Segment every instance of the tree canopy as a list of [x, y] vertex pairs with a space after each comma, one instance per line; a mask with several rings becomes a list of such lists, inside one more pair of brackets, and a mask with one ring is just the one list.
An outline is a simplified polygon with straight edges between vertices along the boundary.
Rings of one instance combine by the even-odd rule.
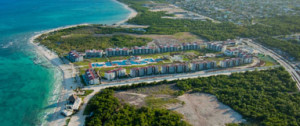
[[86, 118], [86, 126], [100, 126], [104, 125], [111, 126], [120, 126], [129, 125], [138, 126], [136, 125], [145, 126], [167, 126], [165, 125], [172, 126], [189, 126], [189, 124], [182, 120], [183, 116], [177, 113], [164, 109], [150, 108], [144, 107], [137, 109], [133, 106], [126, 104], [120, 104], [119, 100], [113, 96], [114, 91], [110, 89], [105, 89], [99, 93], [91, 99], [88, 104], [86, 111], [88, 113], [93, 112], [93, 116]]

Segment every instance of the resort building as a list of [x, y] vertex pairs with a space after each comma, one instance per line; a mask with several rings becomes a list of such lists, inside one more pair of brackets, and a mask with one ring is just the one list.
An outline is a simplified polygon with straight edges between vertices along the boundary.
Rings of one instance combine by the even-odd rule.
[[157, 66], [148, 66], [147, 69], [147, 75], [158, 74], [159, 72], [159, 67]]
[[121, 78], [126, 76], [126, 69], [122, 68], [118, 68], [118, 69], [107, 71], [105, 72], [105, 76], [104, 77], [108, 80], [113, 80], [117, 78]]
[[169, 69], [167, 69], [169, 74], [172, 74], [176, 72], [176, 65], [172, 64], [167, 67]]
[[110, 48], [106, 49], [106, 56], [110, 57], [115, 56], [128, 56], [130, 51], [128, 48]]
[[228, 68], [230, 65], [230, 60], [229, 59], [225, 59], [227, 60], [220, 61], [220, 67], [224, 68]]
[[248, 55], [246, 57], [245, 55], [242, 59], [244, 64], [247, 64], [252, 63], [253, 59], [253, 57]]
[[176, 64], [176, 73], [190, 72], [189, 71], [189, 64], [187, 63], [182, 63], [180, 64]]
[[223, 68], [233, 67], [238, 66], [246, 63], [243, 62], [243, 58], [230, 58], [232, 59], [228, 59], [221, 61], [220, 62], [220, 66]]
[[190, 63], [190, 70], [193, 71], [198, 71], [210, 69], [213, 69], [217, 67], [217, 65], [216, 61], [203, 61], [201, 62], [194, 62]]
[[208, 42], [206, 47], [207, 49], [219, 52], [225, 52], [225, 51], [227, 47], [227, 46], [222, 44], [209, 42], [209, 44]]
[[133, 77], [139, 77], [149, 75], [158, 74], [159, 72], [158, 66], [149, 66], [145, 67], [133, 68], [130, 70], [130, 76]]
[[238, 56], [241, 50], [237, 49], [228, 49], [224, 51], [224, 54], [227, 56]]
[[245, 52], [240, 52], [238, 55], [238, 57], [242, 59], [242, 61], [240, 61], [244, 64], [252, 63], [253, 60], [253, 56], [251, 54], [244, 51]]
[[68, 53], [68, 57], [71, 62], [78, 62], [83, 61], [83, 55], [82, 55], [78, 52], [74, 50], [75, 51], [71, 51]]
[[236, 58], [232, 59], [233, 61], [233, 65], [236, 66], [242, 65], [242, 59], [240, 58]]
[[189, 64], [187, 63], [181, 63], [179, 64], [170, 64], [161, 66], [161, 74], [169, 74], [178, 73], [189, 72]]
[[178, 45], [160, 45], [159, 48], [160, 52], [159, 50], [160, 53], [171, 52], [180, 51], [180, 49]]
[[130, 71], [130, 76], [133, 77], [140, 77], [145, 75], [145, 69], [147, 68], [142, 67], [140, 68], [132, 68]]
[[196, 50], [200, 49], [200, 44], [196, 42], [192, 43], [183, 43], [181, 46], [181, 50], [185, 51], [188, 50]]
[[217, 65], [216, 61], [207, 61], [206, 64], [206, 69], [213, 69], [217, 67]]
[[94, 50], [86, 50], [85, 53], [85, 57], [88, 58], [101, 58], [103, 54], [103, 50], [98, 50], [92, 49]]
[[133, 47], [132, 52], [133, 55], [138, 55], [149, 54], [153, 54], [158, 52], [156, 48], [151, 46], [144, 46], [140, 47], [137, 46]]
[[100, 82], [100, 78], [94, 69], [87, 69], [85, 72], [84, 78], [86, 79], [84, 79], [87, 84], [91, 84], [91, 85], [95, 84], [99, 84]]
[[116, 73], [112, 71], [109, 71], [105, 72], [105, 73], [104, 77], [108, 80], [114, 80], [116, 77]]
[[224, 45], [234, 46], [238, 44], [238, 41], [236, 40], [228, 40], [224, 42]]
[[116, 48], [115, 51], [116, 51], [115, 54], [117, 56], [128, 56], [129, 54], [129, 49], [127, 48]]

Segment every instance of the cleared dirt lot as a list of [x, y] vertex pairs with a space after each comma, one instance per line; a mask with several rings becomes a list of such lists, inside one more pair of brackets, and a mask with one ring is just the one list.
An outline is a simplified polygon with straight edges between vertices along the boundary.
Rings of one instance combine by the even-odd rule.
[[169, 109], [176, 111], [184, 115], [185, 119], [191, 124], [195, 126], [223, 126], [228, 123], [237, 123], [245, 121], [240, 114], [236, 112], [229, 107], [225, 105], [218, 101], [216, 97], [212, 95], [203, 93], [194, 93], [192, 94], [185, 94], [181, 96], [178, 97], [178, 99], [185, 102], [184, 106], [180, 105], [171, 105], [170, 104]]
[[202, 93], [197, 93], [189, 94], [187, 93], [183, 95], [178, 97], [174, 95], [178, 90], [174, 83], [169, 85], [165, 85], [146, 87], [133, 89], [126, 91], [115, 92], [115, 96], [123, 103], [128, 103], [135, 106], [139, 108], [143, 106], [164, 108], [181, 113], [184, 117], [186, 121], [195, 126], [224, 126], [228, 123], [237, 123], [245, 121], [240, 114], [236, 112], [229, 107], [225, 105], [218, 101], [216, 97], [213, 95]]

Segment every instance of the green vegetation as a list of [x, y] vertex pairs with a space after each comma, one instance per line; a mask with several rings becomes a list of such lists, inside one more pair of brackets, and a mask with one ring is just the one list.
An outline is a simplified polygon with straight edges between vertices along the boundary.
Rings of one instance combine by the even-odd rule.
[[286, 52], [297, 59], [298, 60], [300, 60], [300, 45], [298, 44], [293, 43], [289, 41], [287, 41], [271, 38], [273, 37], [262, 37], [264, 38], [259, 38], [258, 41], [259, 42], [265, 45], [270, 47], [274, 47], [279, 49], [285, 52]]
[[300, 94], [297, 90], [295, 83], [291, 78], [289, 74], [282, 68], [272, 69], [273, 70], [261, 71], [247, 72], [243, 74], [233, 74], [229, 76], [217, 76], [204, 78], [192, 79], [177, 82], [177, 86], [184, 91], [203, 92], [209, 93], [214, 95], [222, 102], [228, 105], [240, 113], [244, 116], [256, 122], [260, 125], [285, 125], [296, 126], [300, 124], [300, 104], [299, 102], [300, 98]]
[[166, 16], [165, 12], [152, 12], [148, 11], [148, 8], [142, 6], [149, 1], [147, 0], [118, 0], [128, 4], [139, 12], [138, 16], [128, 21], [129, 23], [145, 25], [151, 26], [148, 28], [146, 33], [154, 34], [174, 34], [180, 32], [191, 32], [195, 34], [205, 38], [209, 40], [224, 40], [237, 37], [235, 36], [250, 37], [258, 37], [267, 35], [269, 36], [280, 35], [284, 35], [289, 34], [300, 31], [300, 22], [299, 24], [300, 17], [296, 16], [289, 16], [269, 18], [259, 20], [260, 24], [252, 25], [243, 27], [235, 25], [232, 23], [225, 22], [223, 23], [213, 23], [209, 21], [201, 21], [184, 19], [180, 20], [175, 20], [171, 19], [161, 18], [162, 16]]
[[162, 18], [160, 17], [168, 15], [163, 12], [151, 12], [145, 7], [143, 7], [143, 4], [147, 2], [149, 0], [120, 0], [120, 1], [130, 5], [133, 8], [139, 12], [139, 13], [136, 17], [129, 20], [128, 23], [143, 25], [149, 25], [150, 27], [146, 29], [146, 34], [174, 34], [180, 32], [191, 32], [194, 34], [207, 39], [210, 40], [225, 40], [231, 38], [231, 39], [236, 37], [240, 31], [239, 32], [239, 27], [231, 23], [222, 23], [216, 24], [209, 21], [189, 20], [178, 20]]
[[145, 96], [146, 96], [144, 100], [146, 106], [152, 108], [165, 108], [166, 106], [167, 105], [171, 104], [182, 103], [181, 101], [177, 99], [177, 96], [183, 95], [184, 93], [184, 91], [178, 90], [175, 86], [175, 84], [167, 84], [169, 85], [164, 84], [162, 85], [148, 86], [132, 89], [125, 91], [125, 92], [137, 94], [141, 94]]
[[[138, 16], [128, 21], [129, 23], [145, 25], [151, 26], [145, 30], [147, 30], [146, 34], [174, 34], [180, 32], [191, 32], [194, 34], [207, 39], [208, 40], [224, 40], [236, 38], [237, 36], [244, 37], [255, 38], [259, 38], [269, 36], [286, 35], [298, 32], [300, 32], [300, 16], [286, 16], [270, 18], [262, 19], [258, 21], [262, 23], [248, 26], [238, 26], [228, 22], [218, 23], [213, 23], [209, 21], [185, 20], [175, 20], [171, 19], [161, 18], [162, 16], [166, 16], [165, 12], [151, 12], [145, 7], [142, 5], [149, 0], [120, 0], [120, 1], [128, 4], [139, 12]], [[276, 42], [270, 41], [266, 39], [260, 39], [259, 42], [268, 46], [274, 47], [285, 51], [299, 60], [300, 51], [299, 45], [293, 46], [294, 44], [287, 42]]]
[[228, 58], [232, 58], [234, 57], [225, 56], [223, 57], [209, 57], [205, 59], [207, 60], [216, 61], [220, 61], [224, 60]]
[[134, 89], [134, 92], [140, 94], [155, 95], [169, 95], [171, 96], [175, 94], [177, 92], [173, 89], [172, 89], [170, 85], [162, 85], [158, 86], [150, 86], [138, 88]]
[[280, 16], [282, 17], [277, 17], [260, 19], [258, 20], [259, 24], [257, 24], [246, 27], [248, 31], [243, 33], [242, 36], [253, 37], [272, 36], [285, 35], [289, 35], [300, 31], [300, 24], [299, 19], [300, 21], [300, 16]]
[[262, 54], [258, 54], [258, 58], [264, 62], [265, 62], [265, 65], [263, 66], [272, 66], [278, 64], [276, 61], [277, 60], [275, 60], [271, 57], [267, 55], [268, 56], [266, 56]]
[[147, 97], [146, 97], [145, 101], [147, 105], [148, 106], [152, 108], [160, 108], [167, 104], [171, 104], [180, 103], [180, 100], [170, 97], [171, 98], [158, 98], [153, 96], [149, 96]]
[[54, 50], [60, 55], [61, 55], [70, 51], [71, 50], [76, 50], [82, 52], [83, 52], [88, 49], [105, 49], [111, 47], [126, 47], [141, 46], [145, 45], [153, 39], [147, 38], [142, 38], [135, 37], [128, 35], [121, 35], [103, 36], [99, 36], [92, 34], [69, 34], [64, 36], [59, 33], [61, 32], [58, 33], [53, 35], [49, 35], [49, 36], [39, 41], [41, 44], [45, 45], [49, 48]]
[[81, 96], [86, 96], [92, 93], [94, 90], [83, 90], [86, 92]]
[[69, 122], [70, 122], [70, 118], [66, 119], [66, 124], [63, 126], [68, 126]]
[[287, 126], [285, 125], [294, 126], [300, 125], [300, 104], [299, 102], [300, 98], [300, 94], [297, 90], [295, 83], [291, 78], [289, 74], [285, 70], [281, 67], [279, 68], [262, 71], [257, 71], [242, 73], [235, 73], [229, 76], [222, 75], [218, 76], [214, 76], [202, 78], [181, 80], [170, 81], [166, 81], [154, 83], [146, 84], [148, 83], [143, 83], [130, 86], [113, 87], [109, 89], [120, 90], [126, 90], [135, 88], [165, 84], [171, 84], [176, 83], [177, 87], [183, 91], [190, 92], [203, 92], [212, 94], [216, 96], [218, 100], [228, 105], [235, 110], [241, 114], [249, 121], [255, 125], [264, 125], [269, 126], [280, 125]]
[[115, 125], [132, 125], [155, 126], [165, 125], [172, 126], [185, 126], [190, 125], [184, 121], [182, 121], [183, 116], [177, 113], [164, 109], [158, 109], [143, 107], [139, 109], [137, 109], [134, 107], [127, 104], [122, 105], [117, 98], [113, 96], [114, 92], [113, 90], [108, 89], [104, 89], [103, 91], [99, 93], [90, 100], [85, 111], [85, 114], [89, 114], [89, 113], [93, 112], [92, 116], [86, 118], [86, 124], [84, 124], [88, 126]]
[[240, 126], [240, 124], [234, 123], [230, 123], [226, 124], [226, 126]]

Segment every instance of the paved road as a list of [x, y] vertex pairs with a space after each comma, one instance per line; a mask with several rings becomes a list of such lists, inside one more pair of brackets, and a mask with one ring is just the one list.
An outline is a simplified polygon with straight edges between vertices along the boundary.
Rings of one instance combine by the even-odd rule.
[[296, 84], [299, 90], [300, 90], [300, 76], [296, 71], [296, 64], [290, 62], [286, 59], [281, 56], [272, 50], [265, 47], [257, 43], [253, 42], [247, 42], [248, 44], [249, 45], [259, 50], [265, 54], [269, 55], [270, 56], [278, 62], [289, 72], [292, 77], [292, 79], [298, 84]]

